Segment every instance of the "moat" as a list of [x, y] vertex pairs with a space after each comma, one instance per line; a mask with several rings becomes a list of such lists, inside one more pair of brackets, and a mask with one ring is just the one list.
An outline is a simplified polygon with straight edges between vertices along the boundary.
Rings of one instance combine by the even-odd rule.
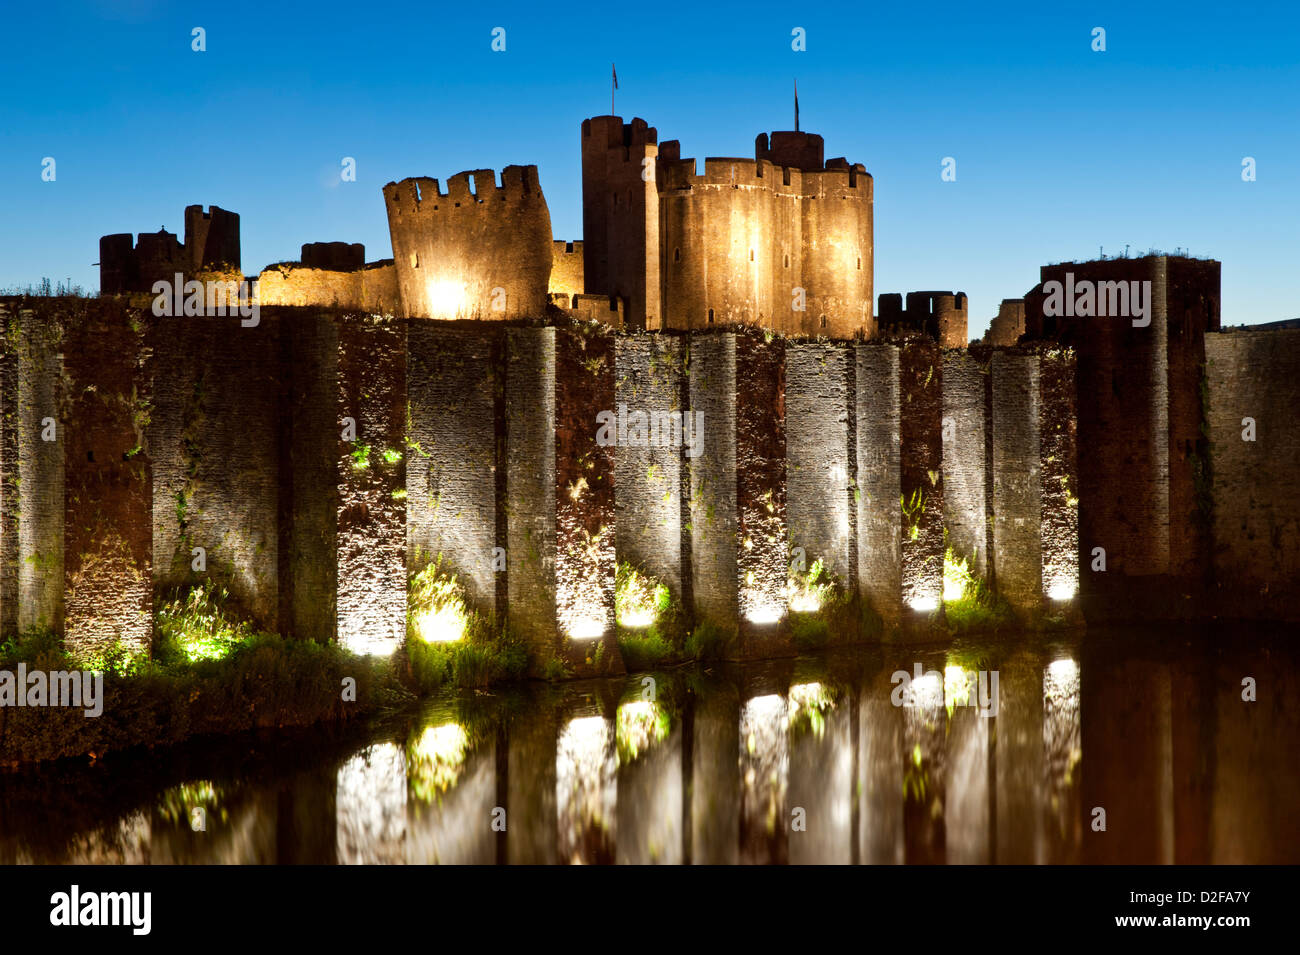
[[[694, 666], [623, 678], [452, 692], [360, 728], [279, 731], [6, 770], [0, 788], [0, 861], [7, 863], [860, 863], [1297, 863], [1300, 831], [1293, 809], [1300, 795], [1300, 652], [1290, 627], [1099, 630], [917, 647], [867, 646], [761, 664]], [[997, 674], [995, 701], [971, 699], [975, 673]], [[923, 675], [899, 692], [898, 671], [912, 673], [919, 663]]]

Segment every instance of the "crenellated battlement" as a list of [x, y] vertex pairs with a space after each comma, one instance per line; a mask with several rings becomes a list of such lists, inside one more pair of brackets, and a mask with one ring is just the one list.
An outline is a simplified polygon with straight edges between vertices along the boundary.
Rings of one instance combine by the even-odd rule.
[[510, 165], [502, 169], [500, 186], [494, 169], [483, 169], [463, 171], [449, 177], [444, 191], [439, 179], [428, 177], [410, 177], [397, 182], [390, 182], [383, 187], [385, 203], [391, 215], [395, 213], [400, 217], [426, 215], [447, 210], [477, 206], [519, 203], [537, 200], [542, 196], [537, 166]]
[[645, 148], [657, 146], [657, 130], [639, 118], [633, 118], [630, 123], [623, 123], [621, 117], [610, 115], [590, 118], [582, 122], [583, 149], [596, 148], [603, 149], [616, 154], [621, 151], [623, 161], [639, 161], [645, 154]]
[[705, 157], [703, 173], [695, 158], [666, 157], [661, 153], [658, 164], [660, 188], [664, 191], [683, 190], [711, 186], [766, 189], [782, 194], [828, 198], [871, 199], [870, 178], [862, 164], [849, 164], [843, 159], [832, 160], [824, 169], [811, 170], [779, 165], [769, 160], [734, 157]]

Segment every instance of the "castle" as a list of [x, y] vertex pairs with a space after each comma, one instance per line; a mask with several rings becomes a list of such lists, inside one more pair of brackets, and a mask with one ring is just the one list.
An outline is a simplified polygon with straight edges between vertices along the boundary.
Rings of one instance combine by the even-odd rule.
[[[962, 293], [910, 293], [903, 311], [900, 296], [882, 296], [880, 324], [873, 310], [873, 179], [862, 164], [842, 158], [824, 159], [824, 138], [799, 130], [757, 135], [753, 158], [730, 158], [682, 159], [678, 140], [659, 143], [657, 130], [642, 120], [600, 115], [581, 124], [583, 238], [556, 240], [536, 166], [507, 166], [499, 176], [491, 169], [461, 172], [445, 181], [417, 176], [383, 186], [394, 258], [365, 265], [363, 246], [338, 242], [304, 244], [300, 261], [272, 264], [258, 276], [261, 305], [331, 305], [410, 318], [500, 320], [543, 318], [552, 310], [622, 329], [679, 330], [750, 325], [789, 335], [841, 339], [927, 334], [951, 347], [965, 346], [966, 308]], [[238, 265], [238, 217], [214, 207], [209, 213], [189, 207], [183, 246], [171, 234], [142, 235], [133, 248], [129, 234], [101, 239], [101, 292], [148, 292], [156, 280]]]
[[[150, 644], [154, 596], [196, 582], [189, 554], [206, 547], [211, 573], [261, 627], [389, 653], [405, 636], [409, 578], [438, 554], [463, 582], [470, 606], [509, 620], [542, 661], [559, 657], [578, 675], [618, 666], [615, 569], [625, 563], [666, 584], [694, 625], [710, 624], [740, 659], [789, 653], [793, 619], [814, 611], [792, 587], [792, 557], [821, 565], [862, 609], [847, 638], [929, 639], [947, 610], [950, 565], [960, 561], [1024, 622], [1294, 617], [1300, 602], [1300, 447], [1290, 423], [1300, 390], [1300, 330], [1220, 331], [1220, 263], [1164, 254], [1043, 266], [1038, 286], [1004, 303], [983, 342], [967, 342], [967, 296], [940, 290], [874, 295], [873, 180], [862, 165], [823, 157], [823, 139], [797, 130], [758, 136], [753, 159], [687, 159], [643, 120], [603, 116], [582, 123], [583, 237], [556, 240], [536, 167], [520, 165], [384, 186], [394, 258], [368, 263], [359, 244], [315, 243], [260, 274], [261, 323], [162, 316], [110, 292], [150, 292], [150, 280], [238, 266], [237, 219], [217, 208], [186, 210], [186, 239], [108, 236], [100, 246], [105, 301], [80, 310], [0, 303], [0, 314], [19, 323], [23, 348], [0, 347], [0, 397], [26, 416], [0, 436], [0, 623], [15, 629], [52, 621], [73, 645]], [[702, 419], [701, 448], [599, 442], [594, 422], [619, 408]], [[1134, 317], [1057, 306], [1060, 289], [1078, 282], [1138, 308]], [[63, 445], [35, 440], [49, 406], [62, 407]], [[27, 495], [5, 504], [10, 477], [16, 486], [57, 488], [57, 501]]]

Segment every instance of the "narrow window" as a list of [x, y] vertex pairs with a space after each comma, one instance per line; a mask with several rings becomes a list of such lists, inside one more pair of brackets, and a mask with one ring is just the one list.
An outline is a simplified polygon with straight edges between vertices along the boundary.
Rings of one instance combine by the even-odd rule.
[[785, 253], [783, 260], [783, 264], [785, 268], [790, 268], [790, 259], [788, 253]]
[[827, 319], [825, 314], [821, 314], [819, 318], [821, 328], [825, 328], [827, 324]]
[[673, 260], [675, 262], [680, 262], [681, 257], [680, 248], [675, 246]]
[[859, 256], [856, 261], [856, 266], [857, 270], [861, 270], [861, 260], [860, 256]]
[[755, 258], [754, 249], [751, 248], [749, 251], [749, 259], [752, 263]]
[[419, 268], [419, 262], [418, 253], [411, 253], [410, 260], [411, 258], [411, 268]]
[[714, 323], [714, 309], [710, 308], [707, 315], [707, 321], [710, 325]]

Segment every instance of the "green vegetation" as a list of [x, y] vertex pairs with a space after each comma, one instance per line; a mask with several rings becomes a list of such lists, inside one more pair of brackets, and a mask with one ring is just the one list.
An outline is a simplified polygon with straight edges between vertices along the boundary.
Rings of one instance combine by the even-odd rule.
[[685, 641], [683, 648], [684, 656], [688, 659], [700, 662], [715, 661], [723, 658], [729, 645], [734, 642], [736, 635], [734, 631], [725, 632], [710, 621], [701, 621]]
[[431, 692], [445, 686], [482, 687], [498, 681], [522, 678], [528, 671], [531, 663], [525, 642], [507, 626], [498, 626], [492, 616], [477, 613], [468, 606], [462, 586], [440, 555], [409, 580], [406, 652], [411, 677], [420, 692]]
[[193, 663], [201, 660], [220, 659], [228, 655], [236, 646], [254, 636], [254, 629], [246, 622], [233, 620], [224, 608], [228, 598], [228, 591], [209, 580], [192, 587], [187, 593], [178, 592], [162, 604], [156, 615], [158, 636], [154, 657], [160, 663]]
[[994, 630], [1011, 620], [1010, 609], [1003, 600], [991, 591], [986, 582], [972, 573], [967, 559], [959, 557], [949, 546], [945, 551], [944, 566], [944, 615], [950, 633], [977, 630]]
[[627, 562], [620, 562], [616, 568], [615, 597], [616, 634], [619, 648], [627, 668], [632, 671], [649, 669], [680, 656], [684, 635], [682, 615], [667, 585], [655, 578], [644, 574]]
[[370, 463], [370, 453], [371, 449], [368, 444], [360, 444], [350, 453], [353, 460], [353, 468], [359, 470], [369, 469]]
[[916, 540], [919, 536], [921, 518], [925, 510], [925, 500], [924, 493], [921, 488], [917, 488], [909, 499], [905, 494], [899, 497], [903, 516], [905, 533], [908, 540]]
[[834, 642], [852, 642], [859, 639], [860, 624], [858, 603], [826, 568], [820, 558], [814, 561], [805, 574], [791, 568], [788, 584], [790, 613], [789, 622], [791, 638], [796, 648], [801, 651], [815, 650]]
[[615, 732], [617, 756], [620, 765], [627, 765], [633, 762], [640, 754], [668, 737], [672, 723], [670, 712], [667, 708], [656, 703], [647, 701], [636, 701], [623, 704], [617, 708]]
[[141, 650], [110, 646], [92, 654], [72, 655], [55, 633], [31, 632], [0, 644], [0, 668], [11, 669], [24, 662], [30, 670], [57, 671], [103, 668], [102, 714], [88, 719], [84, 707], [12, 708], [6, 714], [6, 731], [0, 742], [0, 762], [33, 761], [87, 755], [94, 757], [135, 746], [172, 745], [195, 735], [238, 732], [265, 727], [304, 726], [323, 720], [346, 721], [406, 705], [413, 697], [401, 684], [390, 661], [356, 656], [333, 644], [283, 638], [238, 627], [239, 639], [228, 643], [220, 659], [187, 660], [182, 648], [203, 646], [227, 626], [209, 619], [198, 634], [184, 634], [183, 622], [211, 618], [210, 593], [191, 603], [188, 596], [178, 597], [169, 616], [171, 648], [150, 661]]

